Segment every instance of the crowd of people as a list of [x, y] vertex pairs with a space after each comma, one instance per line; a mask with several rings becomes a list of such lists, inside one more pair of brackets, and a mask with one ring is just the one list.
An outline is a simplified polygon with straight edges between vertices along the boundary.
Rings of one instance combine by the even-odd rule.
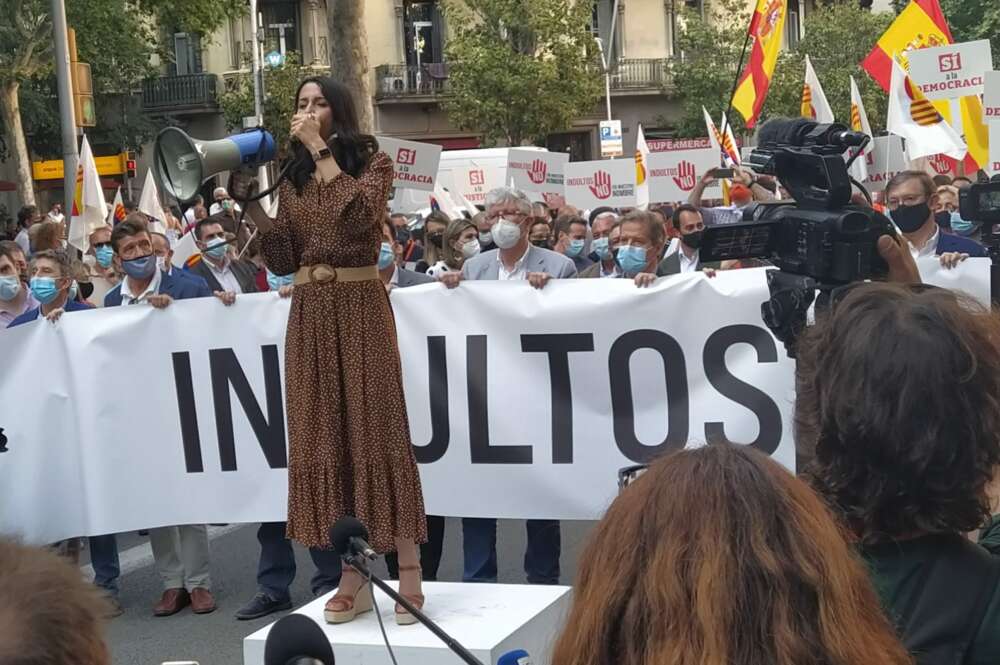
[[[625, 488], [596, 529], [583, 557], [571, 616], [554, 652], [557, 665], [630, 663], [904, 663], [984, 665], [1000, 661], [1000, 541], [995, 473], [1000, 457], [1000, 346], [996, 317], [950, 291], [921, 287], [912, 259], [935, 255], [949, 269], [971, 256], [986, 256], [977, 223], [960, 218], [957, 192], [969, 179], [937, 182], [922, 171], [904, 171], [889, 180], [883, 206], [902, 235], [884, 257], [908, 276], [907, 283], [854, 286], [799, 342], [795, 444], [808, 469], [800, 480], [754, 451], [723, 443], [667, 455]], [[775, 181], [738, 170], [728, 205], [708, 206], [701, 198], [714, 176], [705, 174], [687, 201], [632, 210], [551, 208], [510, 187], [492, 190], [478, 215], [452, 219], [436, 209], [421, 217], [385, 213], [379, 223], [378, 276], [387, 290], [437, 282], [452, 289], [469, 280], [525, 281], [539, 290], [555, 279], [629, 279], [642, 289], [669, 275], [746, 268], [761, 261], [701, 262], [699, 252], [706, 227], [738, 221], [747, 205], [781, 196]], [[223, 188], [216, 188], [209, 211], [202, 200], [155, 220], [129, 206], [125, 220], [90, 233], [89, 249], [80, 259], [65, 245], [66, 219], [55, 205], [44, 217], [31, 205], [19, 211], [16, 236], [0, 243], [0, 326], [16, 326], [96, 307], [147, 305], [163, 309], [180, 299], [212, 297], [229, 307], [243, 294], [272, 291], [279, 297], [295, 297], [294, 275], [284, 265], [271, 270], [250, 225], [239, 225], [239, 209]], [[148, 533], [164, 591], [152, 611], [167, 617], [189, 606], [198, 614], [215, 610], [205, 525], [153, 528]], [[259, 525], [258, 592], [235, 616], [250, 620], [290, 608], [295, 559], [284, 522]], [[79, 612], [120, 614], [118, 549], [114, 533], [87, 538], [96, 579], [109, 611], [83, 589], [74, 590]], [[528, 519], [524, 571], [529, 584], [559, 584], [561, 544], [559, 521]], [[464, 581], [497, 582], [496, 519], [462, 519]], [[428, 515], [420, 559], [424, 580], [435, 580], [442, 553], [444, 517]], [[325, 594], [341, 582], [341, 561], [329, 550], [313, 546], [313, 594]], [[190, 231], [199, 251], [178, 268], [172, 258], [179, 238]], [[79, 540], [57, 545], [70, 558], [78, 552]], [[0, 569], [0, 598], [15, 571]], [[397, 576], [399, 564], [389, 557], [390, 572]], [[965, 536], [978, 530], [979, 546]]]

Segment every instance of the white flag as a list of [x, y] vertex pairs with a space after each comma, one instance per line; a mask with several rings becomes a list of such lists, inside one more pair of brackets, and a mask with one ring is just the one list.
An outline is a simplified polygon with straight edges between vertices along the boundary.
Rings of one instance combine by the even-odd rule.
[[807, 55], [805, 59], [806, 69], [801, 105], [801, 116], [823, 123], [834, 123], [834, 116], [818, 78]]
[[154, 178], [152, 173], [152, 169], [147, 169], [145, 180], [138, 204], [138, 211], [143, 213], [154, 220], [150, 223], [150, 230], [161, 233], [165, 233], [164, 215]]
[[901, 136], [906, 139], [906, 149], [910, 159], [941, 153], [958, 160], [963, 159], [967, 151], [966, 144], [912, 81], [897, 61], [893, 58], [893, 68], [889, 94], [887, 121], [886, 125], [888, 132]]
[[89, 236], [95, 230], [104, 226], [107, 213], [107, 208], [96, 165], [89, 142], [84, 134], [82, 145], [77, 180], [77, 195], [75, 196], [68, 237], [69, 244], [83, 252], [89, 249]]
[[741, 160], [731, 125], [726, 122], [726, 114], [722, 114], [722, 123], [725, 128], [724, 134], [718, 129], [705, 107], [703, 105], [703, 114], [711, 147], [720, 154], [720, 159], [728, 167], [733, 167], [741, 164]]
[[739, 166], [742, 162], [740, 151], [733, 132], [733, 127], [731, 123], [727, 122], [727, 118], [725, 112], [722, 113], [722, 125], [724, 128], [723, 149], [727, 158], [729, 166]]
[[866, 156], [874, 147], [874, 138], [859, 89], [854, 78], [850, 76], [851, 111], [850, 126], [853, 131], [864, 133], [873, 139], [854, 162], [851, 168], [851, 173], [856, 180], [863, 182], [868, 179], [868, 173]]
[[636, 208], [643, 210], [647, 209], [650, 202], [650, 198], [649, 187], [647, 179], [647, 167], [650, 151], [644, 136], [643, 130], [641, 124], [639, 124], [637, 133], [635, 158], [636, 172]]

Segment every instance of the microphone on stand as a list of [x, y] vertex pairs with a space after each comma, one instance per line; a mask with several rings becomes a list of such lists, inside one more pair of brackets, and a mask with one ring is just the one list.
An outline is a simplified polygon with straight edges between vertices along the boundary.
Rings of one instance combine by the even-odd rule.
[[375, 560], [378, 556], [367, 542], [369, 535], [364, 525], [356, 518], [352, 516], [345, 516], [337, 521], [330, 529], [329, 534], [333, 548], [341, 557], [350, 554], [363, 557], [368, 560]]
[[264, 665], [336, 665], [331, 645], [322, 629], [312, 620], [302, 614], [290, 614], [277, 621], [269, 632], [265, 644]]
[[[330, 541], [334, 550], [344, 562], [351, 566], [366, 579], [406, 610], [445, 644], [460, 658], [469, 665], [484, 665], [475, 656], [399, 593], [384, 581], [370, 571], [366, 562], [377, 557], [367, 541], [368, 533], [364, 525], [354, 516], [346, 516], [339, 519], [329, 530]], [[269, 661], [264, 665], [273, 665]]]

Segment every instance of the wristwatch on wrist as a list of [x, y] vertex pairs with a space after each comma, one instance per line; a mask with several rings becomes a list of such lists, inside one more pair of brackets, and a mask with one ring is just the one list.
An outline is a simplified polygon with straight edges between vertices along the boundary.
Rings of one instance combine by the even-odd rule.
[[332, 152], [328, 146], [324, 146], [318, 150], [312, 150], [311, 152], [314, 162], [317, 162], [323, 159], [332, 157]]

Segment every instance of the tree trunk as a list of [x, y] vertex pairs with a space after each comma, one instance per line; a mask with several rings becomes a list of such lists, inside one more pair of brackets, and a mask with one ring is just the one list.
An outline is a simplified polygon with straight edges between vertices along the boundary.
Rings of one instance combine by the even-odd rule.
[[13, 143], [12, 154], [17, 173], [17, 192], [21, 205], [35, 205], [35, 199], [30, 158], [25, 139], [21, 118], [19, 104], [19, 81], [5, 81], [0, 92], [0, 107], [7, 132]]
[[372, 102], [371, 84], [369, 72], [367, 34], [364, 19], [364, 0], [327, 0], [328, 27], [331, 53], [331, 75], [347, 86], [353, 95], [359, 118], [360, 131], [364, 133], [374, 133], [374, 116]]

